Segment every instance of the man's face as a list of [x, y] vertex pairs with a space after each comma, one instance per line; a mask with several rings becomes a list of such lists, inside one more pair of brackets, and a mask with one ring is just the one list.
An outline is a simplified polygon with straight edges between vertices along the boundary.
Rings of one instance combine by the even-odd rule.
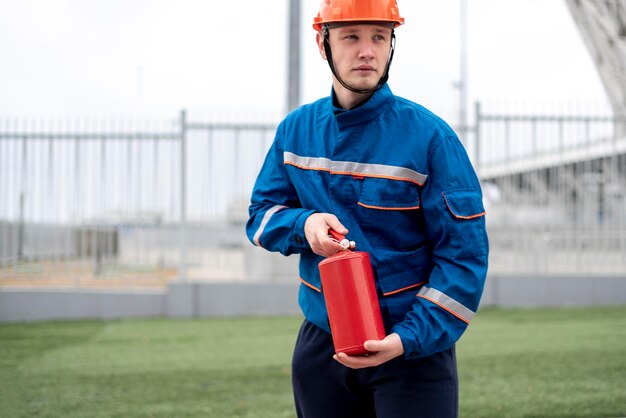
[[[370, 89], [375, 87], [385, 70], [390, 50], [392, 32], [391, 28], [373, 24], [357, 24], [329, 29], [329, 41], [335, 68], [340, 78], [348, 85], [356, 89]], [[318, 46], [324, 59], [327, 59], [324, 48], [322, 35], [318, 34]]]

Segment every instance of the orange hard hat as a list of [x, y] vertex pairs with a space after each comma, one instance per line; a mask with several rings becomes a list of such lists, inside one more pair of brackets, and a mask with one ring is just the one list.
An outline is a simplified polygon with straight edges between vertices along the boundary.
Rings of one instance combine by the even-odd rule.
[[396, 0], [322, 0], [318, 14], [314, 19], [313, 28], [319, 32], [324, 24], [331, 23], [354, 22], [392, 22], [394, 27], [396, 27], [404, 23], [404, 18], [399, 15], [399, 11]]

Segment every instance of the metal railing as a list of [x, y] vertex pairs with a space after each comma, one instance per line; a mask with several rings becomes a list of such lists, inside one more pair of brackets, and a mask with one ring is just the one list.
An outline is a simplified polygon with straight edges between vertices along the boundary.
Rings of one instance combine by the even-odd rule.
[[476, 108], [474, 155], [475, 165], [483, 183], [488, 211], [487, 216], [492, 253], [490, 268], [492, 272], [514, 273], [621, 274], [626, 273], [626, 116], [547, 116], [482, 114], [478, 104]]
[[103, 121], [41, 123], [17, 121], [0, 121], [0, 284], [25, 285], [40, 281], [66, 285], [162, 285], [166, 280], [192, 277], [243, 278], [241, 247], [244, 240], [243, 222], [252, 185], [274, 133], [275, 124], [234, 124], [189, 122], [184, 111], [177, 120], [159, 122]]
[[478, 172], [485, 177], [546, 167], [598, 157], [614, 155], [626, 152], [626, 115], [608, 116], [552, 115], [515, 115], [483, 113], [480, 104], [476, 104], [474, 128], [475, 138], [473, 153], [474, 164]]

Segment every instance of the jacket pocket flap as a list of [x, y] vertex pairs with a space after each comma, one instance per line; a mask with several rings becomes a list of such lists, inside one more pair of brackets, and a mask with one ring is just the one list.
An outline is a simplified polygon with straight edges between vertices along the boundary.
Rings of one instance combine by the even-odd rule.
[[404, 210], [419, 209], [420, 205], [419, 191], [417, 186], [409, 182], [394, 180], [375, 178], [364, 179], [358, 204], [368, 208], [386, 210]]
[[378, 283], [383, 295], [387, 296], [411, 289], [415, 289], [424, 284], [428, 281], [433, 265], [426, 248], [422, 248], [409, 256], [403, 256], [402, 258], [390, 260], [383, 265], [381, 265], [376, 268]]
[[442, 194], [447, 207], [453, 216], [459, 219], [471, 219], [483, 216], [486, 214], [483, 204], [481, 194], [475, 190], [469, 189], [463, 190], [455, 190], [444, 192]]

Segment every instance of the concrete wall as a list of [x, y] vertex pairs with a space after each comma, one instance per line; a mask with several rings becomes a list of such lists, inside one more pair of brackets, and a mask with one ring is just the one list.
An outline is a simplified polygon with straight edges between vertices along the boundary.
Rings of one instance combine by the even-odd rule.
[[57, 289], [53, 290], [29, 289], [0, 289], [0, 322], [76, 319], [105, 319], [143, 317], [171, 317], [176, 318], [248, 315], [271, 315], [298, 314], [300, 311], [297, 303], [298, 283], [223, 283], [175, 282], [170, 284], [166, 290], [158, 291], [100, 291], [81, 289]]
[[[0, 322], [70, 319], [105, 319], [135, 317], [169, 317], [178, 318], [247, 315], [278, 315], [299, 313], [297, 302], [298, 283], [229, 283], [173, 282], [164, 291], [97, 291], [81, 289], [50, 290], [30, 289], [0, 289]], [[487, 281], [481, 306], [520, 307], [612, 305], [626, 304], [626, 277], [611, 277], [607, 276], [589, 277], [549, 276], [537, 277], [511, 276], [491, 276]]]
[[524, 276], [506, 275], [508, 276], [489, 276], [484, 289], [481, 306], [521, 307], [615, 305], [626, 304], [626, 276], [575, 276], [561, 275], [539, 276], [532, 277]]
[[166, 296], [166, 291], [144, 291], [140, 292], [126, 291], [94, 291], [82, 289], [58, 289], [52, 290], [30, 289], [0, 289], [0, 322], [70, 319], [108, 319], [134, 317], [163, 316]]
[[170, 284], [168, 290], [166, 314], [171, 317], [194, 317], [217, 316], [253, 315], [273, 315], [296, 314], [300, 312], [297, 300], [299, 283], [194, 283], [178, 282]]

